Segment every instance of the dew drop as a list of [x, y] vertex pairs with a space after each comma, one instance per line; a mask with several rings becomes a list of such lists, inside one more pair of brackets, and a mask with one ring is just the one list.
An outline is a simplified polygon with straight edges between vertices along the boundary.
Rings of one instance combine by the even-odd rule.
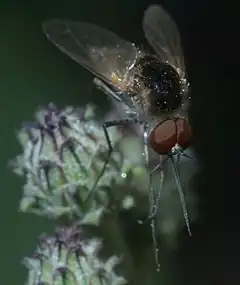
[[126, 173], [122, 173], [121, 176], [123, 179], [126, 179], [127, 175]]

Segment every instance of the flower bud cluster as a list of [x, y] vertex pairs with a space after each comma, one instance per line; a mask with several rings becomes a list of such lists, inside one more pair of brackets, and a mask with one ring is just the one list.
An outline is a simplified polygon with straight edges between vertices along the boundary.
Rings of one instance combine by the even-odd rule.
[[119, 258], [115, 256], [110, 257], [107, 261], [102, 261], [99, 257], [99, 250], [101, 246], [101, 241], [97, 239], [86, 240], [83, 236], [83, 232], [79, 226], [76, 224], [70, 227], [62, 227], [57, 229], [54, 235], [45, 235], [40, 237], [38, 246], [34, 254], [30, 257], [25, 258], [23, 262], [28, 269], [28, 279], [26, 284], [31, 285], [103, 285], [121, 285], [126, 283], [125, 279], [115, 274], [114, 269], [119, 262]]
[[[99, 179], [104, 164], [109, 153], [109, 149], [104, 132], [99, 122], [94, 119], [94, 110], [92, 106], [88, 106], [83, 109], [70, 108], [70, 107], [60, 110], [51, 103], [46, 108], [42, 108], [36, 115], [36, 120], [32, 123], [25, 123], [19, 132], [18, 137], [23, 149], [23, 153], [16, 158], [12, 163], [15, 172], [25, 178], [25, 184], [23, 188], [23, 195], [20, 206], [20, 210], [26, 212], [31, 212], [52, 218], [58, 218], [63, 216], [72, 217], [82, 217], [87, 211], [92, 220], [92, 214], [94, 214], [93, 223], [97, 222], [99, 216], [108, 203], [108, 196], [105, 189], [111, 189], [116, 184], [120, 185], [125, 183], [127, 174], [123, 172], [126, 167], [126, 159], [118, 148], [118, 144], [120, 137], [116, 129], [112, 128], [108, 131], [114, 150], [110, 157], [109, 162], [106, 169]], [[96, 198], [84, 209], [85, 205], [84, 203], [95, 183], [98, 179]]]

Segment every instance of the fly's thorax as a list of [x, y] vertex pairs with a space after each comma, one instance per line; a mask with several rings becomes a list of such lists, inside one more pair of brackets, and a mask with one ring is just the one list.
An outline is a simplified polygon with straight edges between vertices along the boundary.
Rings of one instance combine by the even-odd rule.
[[135, 93], [135, 101], [142, 105], [143, 109], [153, 116], [157, 116], [164, 113], [174, 113], [178, 109], [182, 107], [182, 100], [185, 95], [187, 91], [187, 83], [185, 79], [181, 77], [179, 72], [167, 62], [161, 62], [156, 56], [152, 55], [145, 55], [139, 58], [135, 68], [135, 83], [134, 87]]

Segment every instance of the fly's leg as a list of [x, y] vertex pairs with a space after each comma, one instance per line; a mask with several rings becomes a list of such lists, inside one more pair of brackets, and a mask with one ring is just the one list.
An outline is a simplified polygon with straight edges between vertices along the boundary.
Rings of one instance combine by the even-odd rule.
[[[138, 222], [142, 224], [143, 224], [150, 221], [156, 216], [158, 208], [157, 207], [157, 206], [159, 203], [161, 192], [163, 186], [164, 178], [164, 173], [162, 168], [165, 163], [169, 158], [168, 156], [161, 161], [160, 162], [154, 169], [149, 172], [149, 181], [153, 181], [152, 180], [152, 176], [156, 171], [160, 169], [160, 178], [159, 189], [158, 193], [157, 191], [154, 192], [151, 186], [150, 188], [153, 191], [149, 192], [153, 194], [151, 194], [152, 201], [150, 204], [150, 208], [149, 215], [145, 220], [141, 221]], [[149, 182], [151, 183], [153, 182]]]
[[101, 178], [104, 174], [106, 170], [108, 164], [112, 153], [113, 151], [113, 147], [110, 138], [108, 130], [108, 128], [115, 126], [124, 126], [139, 123], [138, 119], [136, 118], [129, 118], [131, 119], [117, 120], [109, 121], [102, 124], [103, 131], [105, 136], [108, 149], [108, 152], [107, 157], [101, 170], [92, 188], [88, 194], [86, 200], [85, 198], [85, 203], [87, 203], [94, 195], [97, 188], [97, 186]]
[[176, 153], [177, 159], [176, 163], [179, 164], [181, 156], [182, 157], [184, 157], [189, 159], [193, 161], [195, 161], [197, 160], [193, 157], [187, 154], [180, 150], [181, 151], [179, 151]]
[[185, 222], [189, 235], [192, 236], [188, 214], [185, 200], [184, 193], [178, 168], [176, 164], [173, 156], [171, 156], [171, 163], [175, 180], [177, 185], [177, 187], [179, 194], [182, 208], [184, 216]]
[[148, 147], [148, 126], [145, 122], [144, 127], [144, 153], [146, 164], [148, 168], [149, 178], [149, 217], [144, 221], [137, 221], [141, 224], [146, 223], [144, 222], [150, 221], [150, 223], [152, 234], [153, 247], [154, 251], [155, 262], [157, 267], [156, 270], [160, 272], [160, 268], [159, 257], [158, 258], [159, 251], [158, 244], [156, 236], [156, 219], [157, 207], [158, 195], [155, 190], [154, 192], [152, 180], [153, 180], [153, 172], [150, 172], [150, 165]]

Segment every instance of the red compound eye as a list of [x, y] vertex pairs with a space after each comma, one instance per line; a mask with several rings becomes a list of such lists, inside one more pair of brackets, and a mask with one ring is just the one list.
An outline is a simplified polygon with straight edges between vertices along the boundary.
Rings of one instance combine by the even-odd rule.
[[185, 149], [190, 145], [192, 134], [189, 124], [186, 119], [178, 118], [174, 119], [170, 119], [163, 122], [162, 122], [154, 128], [150, 134], [149, 139], [149, 144], [152, 149], [157, 153], [161, 155], [165, 155], [169, 153], [173, 147], [177, 144], [182, 148]]

